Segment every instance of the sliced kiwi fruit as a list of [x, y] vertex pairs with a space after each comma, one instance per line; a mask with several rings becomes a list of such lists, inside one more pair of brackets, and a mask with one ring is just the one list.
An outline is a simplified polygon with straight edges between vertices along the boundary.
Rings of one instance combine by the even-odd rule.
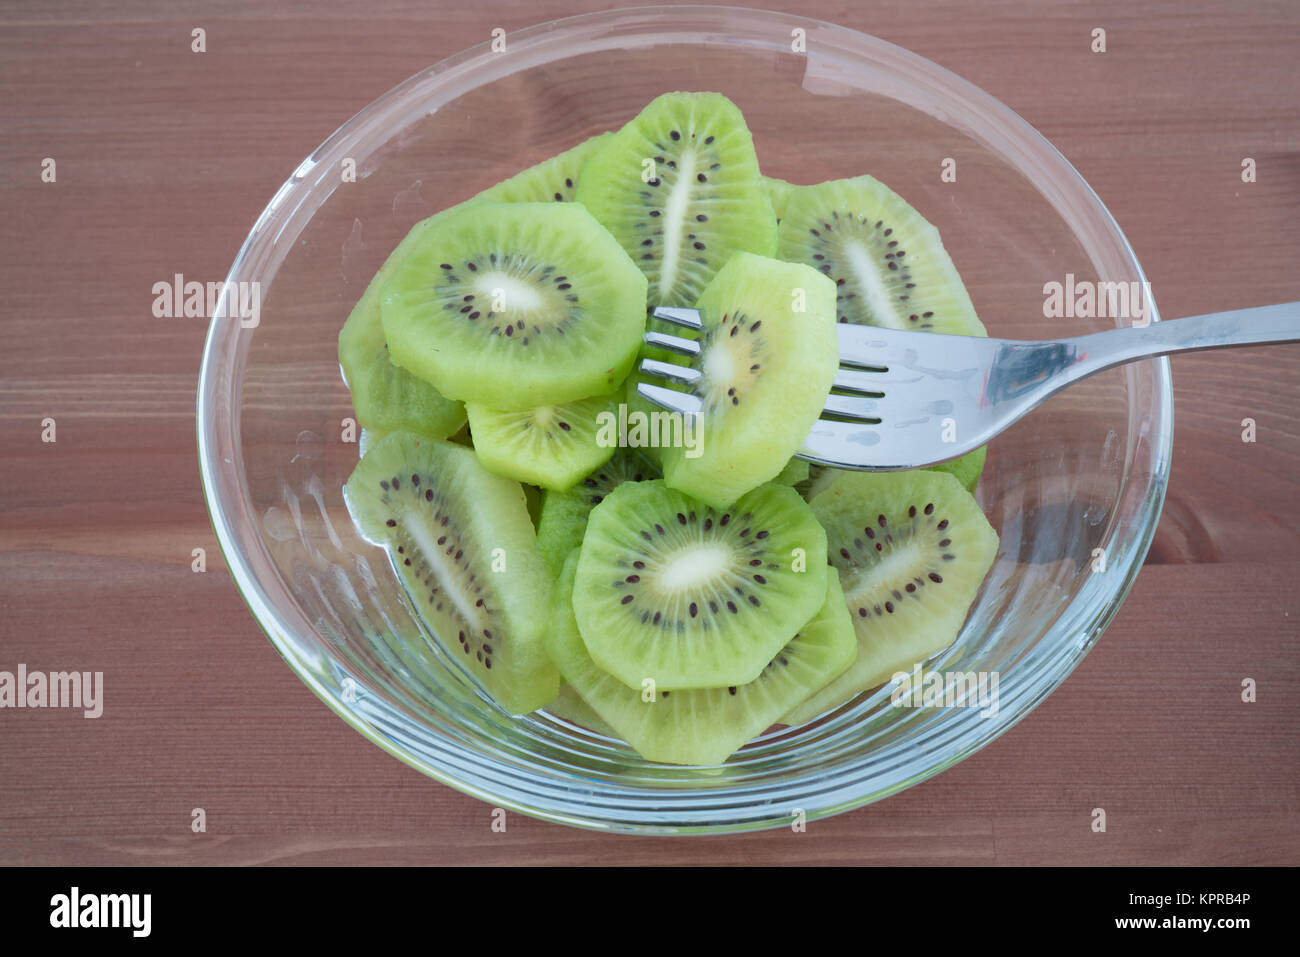
[[525, 498], [527, 511], [534, 528], [538, 526], [544, 494], [544, 490], [536, 486], [526, 483], [521, 483]]
[[579, 575], [580, 554], [574, 553], [566, 562], [554, 594], [552, 620], [546, 636], [547, 648], [566, 680], [591, 709], [648, 760], [685, 765], [717, 765], [774, 723], [793, 705], [844, 671], [856, 655], [856, 641], [837, 575], [826, 575], [819, 608], [771, 657], [751, 681], [712, 689], [676, 690], [643, 687], [631, 688], [596, 664], [589, 651], [590, 640], [579, 630], [574, 610], [578, 600], [568, 600]]
[[693, 423], [698, 430], [697, 449], [669, 448], [662, 451], [666, 483], [721, 508], [763, 483], [773, 479], [805, 441], [814, 422], [820, 415], [838, 367], [838, 347], [834, 324], [834, 285], [812, 268], [739, 252], [711, 282], [698, 304], [703, 326], [700, 353], [690, 364], [702, 374], [689, 390], [702, 403]]
[[578, 693], [570, 684], [562, 683], [557, 698], [546, 706], [546, 710], [555, 717], [610, 738], [621, 737]]
[[778, 224], [783, 217], [792, 191], [797, 187], [793, 184], [778, 178], [763, 176], [762, 185], [772, 205]]
[[525, 170], [480, 193], [474, 198], [502, 202], [572, 202], [575, 197], [580, 172], [588, 159], [603, 146], [614, 133], [606, 132], [588, 139], [570, 149]]
[[940, 652], [954, 641], [995, 557], [999, 540], [975, 501], [953, 474], [924, 470], [888, 473], [845, 472], [812, 500], [811, 507], [828, 534], [828, 559], [838, 571], [858, 640], [858, 656], [848, 671], [789, 713], [785, 723], [798, 724], [822, 714]]
[[371, 446], [388, 433], [373, 429], [368, 429], [363, 427], [360, 431], [357, 444], [359, 456], [364, 456]]
[[538, 547], [556, 575], [570, 551], [581, 544], [591, 510], [614, 489], [625, 482], [640, 482], [662, 477], [659, 469], [636, 450], [619, 448], [609, 460], [565, 491], [547, 491], [543, 497], [537, 527]]
[[449, 437], [448, 441], [470, 448], [473, 448], [473, 440], [468, 423], [467, 421], [462, 428]]
[[355, 523], [365, 537], [386, 549], [414, 607], [431, 632], [505, 710], [520, 715], [549, 703], [559, 691], [558, 674], [545, 652], [537, 609], [548, 606], [551, 579], [540, 555], [520, 484], [485, 471], [471, 448], [396, 431], [375, 442], [357, 466], [345, 487], [345, 500]]
[[837, 283], [837, 318], [841, 322], [982, 337], [987, 334], [935, 227], [879, 180], [865, 176], [791, 188], [780, 227], [779, 258], [811, 265]]
[[809, 480], [811, 463], [804, 459], [796, 458], [791, 458], [773, 480], [778, 483], [798, 487], [798, 485]]
[[[672, 93], [659, 97], [621, 130], [591, 138], [415, 226], [372, 280], [339, 336], [339, 356], [363, 430], [362, 459], [344, 492], [361, 534], [385, 548], [426, 630], [504, 709], [521, 714], [541, 706], [600, 733], [624, 737], [648, 759], [715, 765], [772, 723], [806, 721], [944, 649], [959, 632], [999, 544], [970, 495], [984, 466], [984, 448], [926, 470], [881, 474], [824, 469], [793, 456], [821, 409], [838, 365], [835, 321], [965, 335], [986, 334], [935, 228], [898, 196], [869, 175], [805, 187], [761, 175], [745, 120], [733, 103], [716, 93]], [[647, 305], [698, 306], [704, 321], [696, 383], [672, 386], [700, 402], [690, 441], [668, 448], [618, 449], [595, 438], [596, 416], [625, 402], [630, 412], [665, 413], [637, 394], [637, 353], [685, 365], [689, 360], [642, 344]]]
[[591, 511], [582, 544], [573, 607], [591, 656], [605, 669], [632, 688], [640, 689], [648, 679], [660, 690], [729, 686], [752, 681], [823, 601], [825, 592], [824, 535], [810, 508], [791, 487], [771, 484], [745, 495], [730, 509], [717, 509], [666, 486], [661, 480], [619, 485]]
[[[986, 459], [987, 446], [983, 446], [957, 458], [936, 465], [925, 467], [929, 470], [947, 472], [954, 475], [970, 493], [974, 493], [979, 481]], [[808, 501], [832, 484], [845, 470], [829, 466], [823, 466], [809, 463], [808, 471], [792, 483]]]
[[[653, 430], [647, 426], [644, 435], [636, 433], [631, 426], [633, 420], [638, 419], [650, 426], [664, 421], [663, 416], [674, 416], [667, 409], [643, 397], [636, 387], [641, 383], [672, 388], [674, 384], [658, 376], [643, 374], [637, 363], [626, 381], [623, 399], [626, 406], [629, 423], [628, 446], [634, 448], [647, 460], [662, 474], [664, 445], [654, 437], [663, 438], [663, 428]], [[654, 359], [680, 365], [687, 365], [686, 357], [649, 345], [643, 345], [640, 357]], [[687, 420], [680, 419], [681, 437], [686, 439]], [[670, 419], [668, 433], [675, 437], [676, 423]], [[648, 319], [648, 327], [661, 321], [653, 319]], [[685, 331], [679, 328], [677, 334]]]
[[346, 321], [339, 335], [339, 359], [360, 425], [377, 433], [403, 430], [443, 440], [464, 425], [466, 415], [462, 403], [444, 397], [431, 385], [392, 363], [381, 319], [381, 290], [385, 282], [418, 244], [421, 238], [445, 214], [438, 214], [416, 224], [387, 259], [367, 287]]
[[762, 184], [752, 138], [738, 107], [718, 93], [672, 93], [656, 98], [588, 160], [578, 185], [577, 198], [615, 237], [648, 278], [651, 306], [692, 306], [709, 281], [738, 249], [769, 256], [776, 252], [776, 219]]
[[972, 451], [954, 459], [927, 468], [932, 471], [946, 472], [954, 475], [967, 491], [974, 493], [983, 470], [986, 459], [987, 446], [982, 446]]
[[505, 411], [560, 404], [614, 391], [626, 377], [637, 354], [645, 324], [646, 280], [615, 240], [577, 203], [498, 203], [476, 201], [450, 213], [423, 234], [383, 287], [381, 315], [393, 361], [433, 384], [443, 395]]
[[[840, 322], [968, 336], [987, 336], [956, 268], [941, 241], [938, 230], [885, 184], [866, 175], [804, 187], [795, 186], [788, 189], [780, 229], [779, 257], [812, 265], [837, 283], [837, 318]], [[985, 460], [983, 448], [936, 468], [954, 473], [969, 490], [975, 488]]]
[[482, 463], [493, 473], [554, 490], [565, 490], [610, 458], [617, 446], [603, 443], [603, 414], [616, 415], [617, 395], [593, 397], [563, 404], [511, 412], [492, 409], [472, 403], [466, 405], [475, 448]]
[[794, 487], [809, 502], [824, 489], [830, 486], [834, 481], [844, 470], [810, 463], [810, 467], [807, 477], [795, 483]]

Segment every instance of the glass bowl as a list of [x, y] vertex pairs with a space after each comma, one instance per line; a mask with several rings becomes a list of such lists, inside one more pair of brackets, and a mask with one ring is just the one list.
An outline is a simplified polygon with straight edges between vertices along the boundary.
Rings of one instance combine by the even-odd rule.
[[717, 90], [737, 102], [750, 125], [765, 173], [804, 184], [869, 172], [890, 185], [936, 224], [992, 336], [1052, 339], [1116, 326], [1116, 318], [1044, 318], [1046, 282], [1145, 280], [1114, 218], [1070, 164], [1018, 116], [965, 81], [894, 45], [824, 22], [737, 8], [676, 6], [611, 11], [543, 24], [463, 52], [411, 78], [354, 116], [299, 166], [266, 207], [233, 263], [228, 282], [260, 284], [260, 315], [243, 319], [223, 301], [209, 330], [199, 387], [197, 417], [202, 476], [212, 520], [234, 580], [274, 645], [306, 684], [362, 735], [429, 776], [499, 807], [566, 824], [617, 831], [670, 833], [742, 831], [816, 819], [887, 797], [964, 759], [1023, 718], [1071, 672], [1113, 618], [1146, 555], [1163, 502], [1171, 452], [1172, 394], [1167, 361], [1151, 360], [1103, 373], [1062, 393], [992, 443], [977, 496], [1001, 538], [1000, 552], [958, 641], [925, 668], [997, 674], [997, 707], [893, 707], [888, 684], [805, 726], [770, 730], [717, 768], [686, 768], [648, 763], [624, 745], [542, 711], [514, 719], [488, 700], [411, 614], [385, 554], [355, 534], [340, 492], [358, 457], [351, 404], [336, 361], [337, 332], [372, 275], [413, 223], [594, 134], [619, 127], [662, 91]]

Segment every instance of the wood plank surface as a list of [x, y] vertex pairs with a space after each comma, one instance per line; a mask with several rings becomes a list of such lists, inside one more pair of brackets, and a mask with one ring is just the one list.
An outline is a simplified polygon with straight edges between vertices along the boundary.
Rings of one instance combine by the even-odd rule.
[[[15, 0], [0, 10], [0, 194], [7, 223], [0, 260], [0, 666], [108, 671], [104, 720], [51, 710], [0, 710], [0, 864], [262, 863], [541, 864], [789, 863], [1300, 864], [1300, 659], [1296, 648], [1300, 567], [1300, 345], [1174, 358], [1176, 439], [1167, 506], [1146, 566], [1108, 633], [1057, 693], [989, 747], [933, 779], [881, 803], [790, 831], [707, 839], [615, 838], [510, 815], [505, 833], [492, 832], [489, 806], [429, 780], [367, 743], [310, 694], [263, 636], [225, 572], [199, 487], [193, 401], [206, 322], [153, 319], [151, 284], [174, 275], [222, 277], [252, 223], [284, 178], [341, 122], [411, 74], [502, 29], [609, 6], [603, 3], [382, 0], [360, 7], [298, 3], [49, 3]], [[1292, 2], [881, 2], [810, 0], [798, 12], [875, 34], [942, 64], [1008, 104], [1060, 148], [1112, 209], [1142, 262], [1166, 317], [1300, 298], [1300, 7]], [[1107, 29], [1108, 53], [1088, 53], [1090, 30]], [[208, 54], [190, 53], [190, 29], [207, 29]], [[58, 183], [41, 183], [42, 158], [57, 158]], [[1240, 160], [1256, 159], [1258, 182], [1241, 183]], [[1241, 703], [1242, 678], [1258, 681], [1258, 702]], [[1107, 833], [1090, 830], [1092, 808], [1107, 808]], [[192, 808], [206, 809], [207, 833], [190, 832]], [[194, 547], [207, 549], [207, 573], [190, 571]], [[57, 419], [57, 443], [41, 442], [43, 418]], [[1257, 442], [1241, 442], [1241, 419], [1256, 419]]]

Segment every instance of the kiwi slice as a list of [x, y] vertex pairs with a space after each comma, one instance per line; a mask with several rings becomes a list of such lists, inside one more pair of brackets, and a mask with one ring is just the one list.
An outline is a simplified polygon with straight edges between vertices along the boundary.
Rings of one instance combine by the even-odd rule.
[[[626, 406], [629, 423], [628, 445], [654, 465], [660, 478], [662, 471], [664, 446], [651, 440], [648, 428], [644, 436], [635, 433], [630, 426], [634, 418], [646, 423], [662, 421], [659, 417], [669, 414], [666, 409], [642, 396], [636, 388], [641, 383], [662, 387], [673, 385], [661, 377], [642, 373], [637, 363], [625, 383], [623, 400]], [[680, 365], [687, 365], [686, 357], [647, 344], [642, 347], [640, 358], [648, 358]], [[668, 325], [652, 318], [648, 322], [648, 327], [657, 323]], [[685, 331], [679, 327], [673, 333], [679, 335]], [[683, 420], [682, 424], [683, 430], [687, 423]]]
[[[987, 336], [959, 275], [934, 226], [882, 182], [866, 175], [804, 187], [795, 186], [788, 189], [780, 230], [780, 258], [810, 264], [837, 282], [837, 319], [841, 322], [969, 336]], [[969, 490], [976, 486], [986, 457], [983, 448], [935, 468], [953, 472]]]
[[804, 482], [809, 481], [811, 464], [806, 460], [792, 457], [772, 481], [796, 487]]
[[704, 330], [699, 354], [690, 363], [702, 375], [689, 389], [701, 404], [694, 421], [698, 429], [698, 454], [691, 457], [684, 448], [665, 448], [662, 455], [666, 483], [720, 508], [775, 477], [803, 443], [822, 410], [838, 367], [838, 347], [834, 324], [834, 285], [812, 268], [739, 252], [717, 275], [698, 303]]
[[556, 575], [570, 551], [581, 544], [591, 510], [614, 489], [625, 482], [639, 482], [662, 477], [659, 469], [635, 450], [619, 448], [609, 460], [566, 491], [549, 491], [544, 494], [537, 526], [538, 547]]
[[621, 737], [578, 693], [570, 684], [562, 683], [557, 698], [546, 706], [546, 710], [556, 717], [610, 738]]
[[738, 107], [718, 93], [673, 93], [658, 97], [600, 148], [583, 169], [576, 197], [608, 229], [647, 276], [651, 305], [692, 306], [709, 281], [738, 249], [769, 256], [776, 252], [776, 220], [762, 184], [752, 138]]
[[416, 224], [378, 270], [352, 311], [339, 334], [339, 360], [360, 423], [365, 429], [380, 433], [403, 430], [438, 439], [447, 438], [465, 423], [466, 415], [462, 403], [443, 397], [433, 386], [394, 364], [391, 360], [381, 320], [380, 300], [382, 287], [398, 266], [418, 244], [421, 238], [444, 214], [438, 214]]
[[780, 227], [779, 258], [811, 265], [837, 283], [837, 317], [840, 322], [975, 336], [987, 334], [935, 227], [879, 180], [866, 176], [791, 188]]
[[785, 723], [796, 724], [816, 717], [948, 647], [957, 636], [996, 554], [999, 539], [974, 500], [953, 474], [924, 470], [888, 473], [845, 472], [811, 501], [812, 509], [827, 532], [829, 559], [839, 574], [858, 639], [858, 657], [847, 672], [791, 711]]
[[501, 202], [570, 202], [574, 200], [580, 173], [587, 160], [613, 136], [613, 132], [606, 132], [586, 140], [574, 147], [534, 166], [479, 193], [475, 198]]
[[491, 472], [550, 489], [565, 490], [610, 458], [617, 446], [601, 444], [601, 413], [614, 413], [618, 397], [598, 396], [560, 405], [539, 407], [515, 412], [495, 410], [472, 403], [466, 405], [475, 448], [482, 463]]
[[445, 396], [505, 411], [560, 404], [614, 391], [625, 379], [638, 352], [645, 323], [646, 280], [615, 240], [577, 203], [495, 203], [478, 200], [451, 213], [421, 235], [383, 287], [381, 316], [394, 362], [431, 383]]
[[545, 642], [566, 681], [599, 716], [648, 760], [674, 764], [717, 765], [777, 721], [788, 708], [845, 671], [856, 653], [856, 640], [837, 575], [826, 575], [819, 608], [772, 656], [751, 681], [711, 689], [675, 690], [632, 688], [600, 668], [589, 653], [590, 639], [579, 628], [574, 611], [578, 599], [568, 600], [580, 574], [580, 553], [573, 553], [566, 562], [554, 594], [552, 619]]
[[[955, 459], [927, 467], [927, 470], [947, 472], [954, 475], [970, 493], [974, 493], [983, 469], [986, 458], [987, 446], [983, 446]], [[808, 471], [791, 482], [809, 502], [823, 490], [828, 487], [845, 471], [834, 467], [805, 463], [809, 466]]]
[[527, 483], [522, 483], [522, 488], [525, 496], [526, 508], [532, 524], [536, 528], [540, 519], [540, 514], [544, 495], [544, 491], [538, 487]]
[[793, 484], [797, 491], [809, 502], [819, 493], [830, 486], [845, 470], [810, 463], [808, 476]]
[[661, 690], [729, 686], [752, 681], [801, 625], [815, 613], [825, 596], [824, 533], [807, 505], [790, 486], [766, 485], [744, 496], [730, 509], [717, 509], [666, 486], [661, 480], [619, 485], [592, 509], [582, 544], [573, 604], [581, 633], [594, 660], [621, 681], [638, 690], [648, 678]]
[[794, 184], [778, 178], [763, 176], [762, 185], [772, 205], [778, 224], [783, 217], [792, 191], [797, 188]]
[[516, 715], [529, 712], [550, 702], [558, 694], [559, 675], [544, 651], [538, 609], [548, 606], [550, 579], [538, 549], [521, 485], [485, 471], [471, 448], [396, 431], [374, 443], [356, 468], [345, 486], [345, 500], [355, 523], [365, 537], [386, 549], [412, 603], [427, 628], [503, 708]]
[[954, 459], [928, 467], [928, 470], [946, 472], [954, 475], [967, 491], [974, 493], [977, 486], [986, 461], [987, 446], [982, 446], [972, 451]]

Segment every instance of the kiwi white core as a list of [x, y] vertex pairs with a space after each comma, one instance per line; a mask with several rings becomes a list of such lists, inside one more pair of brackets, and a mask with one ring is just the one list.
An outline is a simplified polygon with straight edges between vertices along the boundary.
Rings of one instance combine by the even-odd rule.
[[672, 292], [676, 279], [680, 246], [685, 229], [685, 221], [692, 193], [691, 183], [695, 178], [696, 155], [694, 149], [684, 149], [680, 155], [678, 174], [664, 209], [663, 230], [665, 239], [659, 277], [659, 299], [665, 302]]
[[719, 545], [702, 544], [679, 553], [660, 570], [657, 583], [666, 591], [676, 591], [685, 589], [726, 572], [729, 568], [732, 560], [732, 552], [728, 549]]
[[[423, 516], [419, 515], [408, 509], [404, 509], [405, 514], [400, 518], [399, 523], [415, 541], [421, 552], [432, 565], [446, 565], [445, 550], [436, 544]], [[463, 620], [469, 623], [479, 622], [479, 616], [473, 600], [456, 587], [463, 577], [455, 568], [448, 567], [442, 570], [437, 576], [444, 594], [452, 601]]]
[[708, 349], [704, 357], [703, 370], [706, 379], [712, 384], [727, 385], [734, 381], [736, 370], [734, 359], [730, 352], [722, 342], [716, 342], [713, 348]]
[[895, 314], [891, 300], [876, 269], [872, 258], [861, 242], [852, 240], [843, 246], [843, 254], [857, 281], [858, 287], [868, 304], [870, 314], [878, 325], [898, 329], [906, 328]]
[[[904, 544], [895, 545], [882, 556], [879, 561], [859, 571], [852, 581], [843, 581], [846, 598], [853, 604], [861, 604], [873, 600], [877, 593], [884, 594], [897, 587], [896, 583], [909, 580], [916, 574], [925, 570], [924, 563], [925, 557], [922, 547], [914, 540]], [[869, 583], [867, 588], [860, 587], [863, 582]]]
[[534, 286], [504, 272], [496, 271], [487, 273], [480, 277], [475, 285], [476, 293], [492, 301], [499, 297], [504, 307], [504, 311], [512, 313], [533, 313], [544, 307], [546, 301]]

